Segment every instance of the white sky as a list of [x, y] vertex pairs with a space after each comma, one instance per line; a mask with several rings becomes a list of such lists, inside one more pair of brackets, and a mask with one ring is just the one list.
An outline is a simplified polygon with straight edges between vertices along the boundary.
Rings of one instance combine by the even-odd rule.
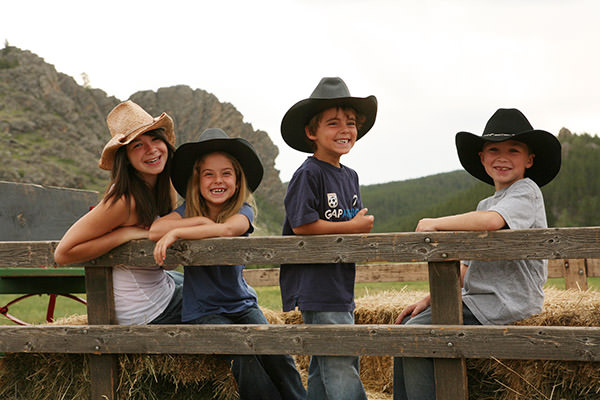
[[499, 107], [515, 107], [524, 112], [534, 127], [556, 133], [564, 126], [577, 133], [600, 133], [600, 2], [596, 0], [363, 0], [234, 0], [104, 1], [20, 0], [7, 2], [1, 6], [0, 41], [31, 51], [82, 83], [81, 72], [88, 74], [92, 85], [124, 101], [135, 92], [182, 84], [208, 91], [224, 102], [232, 103], [256, 129], [266, 130], [281, 152], [275, 163], [286, 182], [306, 156], [284, 145], [279, 128], [284, 113], [296, 102], [308, 97], [322, 76], [342, 76], [354, 96], [376, 95], [380, 105], [375, 126], [341, 161], [358, 171], [362, 185], [414, 178], [462, 168], [455, 153], [454, 134], [463, 129], [480, 135], [491, 114]]

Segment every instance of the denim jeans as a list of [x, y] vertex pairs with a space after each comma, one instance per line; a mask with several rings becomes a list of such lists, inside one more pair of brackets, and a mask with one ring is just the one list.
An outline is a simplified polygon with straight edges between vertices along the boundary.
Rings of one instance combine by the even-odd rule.
[[[432, 358], [417, 358], [407, 357], [405, 358], [395, 357], [393, 369], [393, 400], [436, 400], [434, 369]], [[429, 307], [413, 318], [407, 317], [402, 321], [402, 324], [413, 325], [428, 325], [432, 324], [431, 308]], [[481, 325], [466, 305], [463, 304], [463, 325]]]
[[[307, 399], [312, 400], [356, 400], [367, 400], [364, 388], [360, 379], [359, 370], [359, 357], [351, 356], [317, 356], [313, 355], [310, 360], [307, 390]], [[304, 323], [309, 324], [354, 324], [354, 319], [353, 312], [302, 311]]]
[[[292, 357], [288, 355], [227, 355], [223, 357], [232, 362], [232, 371], [237, 384], [241, 400], [278, 399], [287, 400], [306, 399], [306, 393]], [[256, 305], [238, 313], [208, 315], [189, 322], [193, 324], [269, 324], [262, 312]]]
[[181, 324], [181, 316], [183, 292], [183, 280], [184, 278], [183, 273], [176, 271], [169, 271], [171, 270], [165, 272], [175, 282], [175, 290], [169, 303], [165, 309], [160, 315], [150, 322], [150, 324]]

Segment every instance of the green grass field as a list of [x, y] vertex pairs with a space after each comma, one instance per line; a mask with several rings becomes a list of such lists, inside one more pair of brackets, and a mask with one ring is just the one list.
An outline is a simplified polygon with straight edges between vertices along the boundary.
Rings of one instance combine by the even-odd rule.
[[[49, 297], [46, 295], [37, 295], [26, 299], [9, 307], [9, 313], [27, 322], [34, 323], [45, 323], [46, 313]], [[371, 283], [356, 283], [355, 295], [357, 298], [367, 295], [389, 290], [401, 290], [406, 287], [409, 290], [428, 290], [428, 285], [426, 281], [420, 282], [393, 282]], [[281, 302], [279, 286], [268, 286], [266, 287], [256, 287], [260, 305], [273, 310], [281, 310]], [[85, 306], [72, 300], [59, 296], [56, 303], [55, 318], [59, 318], [69, 316], [76, 314], [84, 314], [86, 310]], [[547, 287], [564, 288], [564, 280], [560, 278], [550, 278], [546, 285]], [[587, 279], [590, 290], [600, 291], [600, 278], [596, 277]], [[19, 295], [0, 295], [0, 306], [4, 306]], [[0, 325], [13, 325], [13, 322], [0, 315]], [[79, 297], [85, 297], [83, 294]]]

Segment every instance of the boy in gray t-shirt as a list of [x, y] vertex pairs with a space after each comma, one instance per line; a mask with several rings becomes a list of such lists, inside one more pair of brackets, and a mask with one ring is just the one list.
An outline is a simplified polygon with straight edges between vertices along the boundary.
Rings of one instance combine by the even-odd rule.
[[[473, 176], [495, 187], [495, 194], [481, 201], [474, 212], [437, 218], [426, 218], [419, 221], [416, 231], [444, 231], [546, 228], [547, 224], [543, 199], [540, 187], [551, 181], [559, 171], [561, 162], [561, 144], [555, 136], [543, 130], [534, 130], [524, 115], [516, 109], [498, 109], [487, 123], [482, 136], [460, 131], [456, 136], [456, 147], [462, 166]], [[522, 260], [482, 261], [474, 260], [461, 263], [461, 280], [463, 284], [463, 319], [465, 325], [476, 325], [507, 324], [527, 317], [541, 311], [544, 297], [543, 286], [547, 277], [547, 260]], [[404, 399], [435, 400], [435, 390], [433, 364], [432, 359], [416, 358], [394, 358], [394, 400]], [[430, 296], [405, 308], [395, 323], [418, 324], [431, 324]]]

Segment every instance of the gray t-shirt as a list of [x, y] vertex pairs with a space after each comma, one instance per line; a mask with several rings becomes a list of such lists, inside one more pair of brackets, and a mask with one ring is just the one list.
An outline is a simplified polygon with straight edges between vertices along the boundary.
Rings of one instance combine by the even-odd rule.
[[[463, 301], [483, 325], [502, 325], [526, 318], [541, 311], [544, 298], [543, 286], [547, 278], [547, 260], [515, 260], [483, 261], [473, 260], [464, 262], [469, 267], [465, 276], [463, 293]], [[497, 211], [504, 219], [509, 229], [547, 228], [545, 209], [541, 190], [530, 178], [524, 178], [501, 190], [497, 191], [494, 195], [483, 200], [477, 206], [477, 211]]]

